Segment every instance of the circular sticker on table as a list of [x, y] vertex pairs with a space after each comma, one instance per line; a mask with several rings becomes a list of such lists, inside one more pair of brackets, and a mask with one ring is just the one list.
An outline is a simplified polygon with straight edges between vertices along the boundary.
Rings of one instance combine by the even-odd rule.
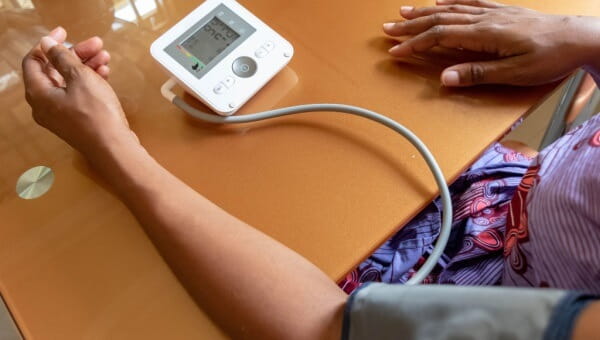
[[54, 179], [54, 173], [49, 167], [43, 166], [36, 166], [24, 172], [19, 178], [16, 185], [16, 192], [18, 196], [24, 199], [35, 199], [47, 193], [52, 186]]

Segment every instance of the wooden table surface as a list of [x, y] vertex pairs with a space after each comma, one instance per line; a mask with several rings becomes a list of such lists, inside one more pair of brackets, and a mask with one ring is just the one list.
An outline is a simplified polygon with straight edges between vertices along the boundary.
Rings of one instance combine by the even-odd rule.
[[[337, 281], [437, 195], [434, 181], [416, 151], [396, 134], [364, 119], [332, 113], [316, 113], [233, 127], [217, 127], [195, 122], [160, 96], [159, 87], [167, 78], [148, 54], [151, 41], [198, 5], [201, 1], [166, 0], [106, 1], [26, 1], [0, 0], [0, 157], [0, 291], [27, 339], [170, 339], [215, 338], [223, 336], [185, 292], [128, 210], [94, 174], [76, 152], [34, 123], [24, 99], [20, 73], [20, 59], [39, 38], [59, 23], [68, 29], [71, 42], [93, 35], [102, 36], [113, 57], [111, 82], [122, 101], [132, 126], [150, 153], [169, 170], [217, 204], [304, 255]], [[486, 148], [553, 90], [554, 86], [527, 89], [499, 87], [453, 90], [442, 89], [439, 80], [440, 64], [409, 64], [391, 60], [385, 51], [392, 45], [381, 33], [381, 23], [396, 19], [400, 5], [427, 5], [434, 1], [410, 0], [403, 3], [396, 0], [244, 0], [240, 2], [293, 43], [296, 53], [289, 66], [261, 91], [240, 113], [312, 102], [337, 102], [362, 106], [386, 114], [416, 132], [432, 150], [449, 180], [456, 177]], [[21, 173], [37, 165], [51, 166], [56, 176], [52, 190], [37, 200], [22, 200], [15, 194], [15, 184]], [[556, 13], [600, 14], [600, 3], [596, 0], [515, 0], [511, 2]]]

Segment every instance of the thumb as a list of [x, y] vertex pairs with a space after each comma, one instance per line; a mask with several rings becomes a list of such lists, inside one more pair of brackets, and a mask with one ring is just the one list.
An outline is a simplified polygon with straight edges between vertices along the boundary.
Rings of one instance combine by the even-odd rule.
[[441, 78], [443, 85], [449, 87], [464, 87], [482, 84], [509, 84], [514, 81], [513, 77], [515, 69], [514, 65], [508, 60], [478, 62], [461, 64], [450, 67], [443, 71]]
[[54, 67], [63, 77], [67, 83], [67, 85], [78, 77], [84, 68], [84, 66], [79, 58], [78, 58], [68, 49], [64, 45], [60, 44], [55, 40], [48, 36], [42, 38], [40, 43], [42, 50], [50, 62]]

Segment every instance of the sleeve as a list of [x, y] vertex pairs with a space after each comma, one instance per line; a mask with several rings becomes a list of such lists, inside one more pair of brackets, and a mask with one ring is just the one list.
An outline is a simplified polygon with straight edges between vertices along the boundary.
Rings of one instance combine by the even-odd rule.
[[584, 70], [590, 74], [594, 80], [598, 88], [599, 86], [600, 88], [600, 70], [597, 69], [592, 67], [584, 67]]
[[547, 339], [570, 339], [574, 322], [579, 313], [594, 297], [565, 291], [546, 289], [491, 287], [466, 287], [435, 285], [411, 286], [378, 284], [365, 284], [350, 296], [345, 311], [342, 334], [342, 340], [385, 339], [512, 339], [516, 340]]

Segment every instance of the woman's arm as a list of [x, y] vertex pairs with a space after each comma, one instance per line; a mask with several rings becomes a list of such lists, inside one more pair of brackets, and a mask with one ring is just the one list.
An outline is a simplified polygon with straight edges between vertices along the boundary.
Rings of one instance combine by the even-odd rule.
[[[187, 186], [159, 165], [144, 149], [128, 126], [117, 98], [107, 82], [55, 40], [45, 37], [39, 46], [33, 49], [23, 62], [27, 99], [33, 109], [34, 119], [66, 141], [85, 156], [97, 172], [115, 188], [124, 202], [135, 215], [164, 258], [199, 305], [228, 332], [237, 338], [276, 339], [328, 339], [339, 338], [346, 295], [322, 272], [307, 260], [266, 235], [230, 215]], [[65, 82], [58, 85], [49, 77], [57, 71]]]
[[305, 259], [278, 242], [227, 213], [187, 186], [163, 168], [131, 137], [121, 136], [104, 145], [103, 150], [88, 158], [95, 169], [117, 189], [122, 199], [137, 218], [166, 261], [201, 307], [225, 329], [237, 338], [245, 337], [256, 339], [337, 339], [341, 328], [342, 312], [346, 296], [325, 274]]
[[407, 40], [390, 49], [390, 54], [397, 57], [404, 57], [425, 52], [435, 47], [466, 50], [489, 54], [486, 60], [458, 64], [445, 69], [441, 78], [445, 86], [470, 86], [480, 84], [538, 85], [558, 80], [568, 75], [577, 68], [584, 67], [595, 76], [596, 82], [600, 81], [600, 19], [594, 17], [550, 15], [524, 8], [506, 5], [486, 0], [437, 0], [437, 6], [418, 8], [408, 6], [402, 7], [401, 14], [406, 20], [400, 22], [384, 24], [384, 31], [391, 36], [398, 37], [409, 36]]

